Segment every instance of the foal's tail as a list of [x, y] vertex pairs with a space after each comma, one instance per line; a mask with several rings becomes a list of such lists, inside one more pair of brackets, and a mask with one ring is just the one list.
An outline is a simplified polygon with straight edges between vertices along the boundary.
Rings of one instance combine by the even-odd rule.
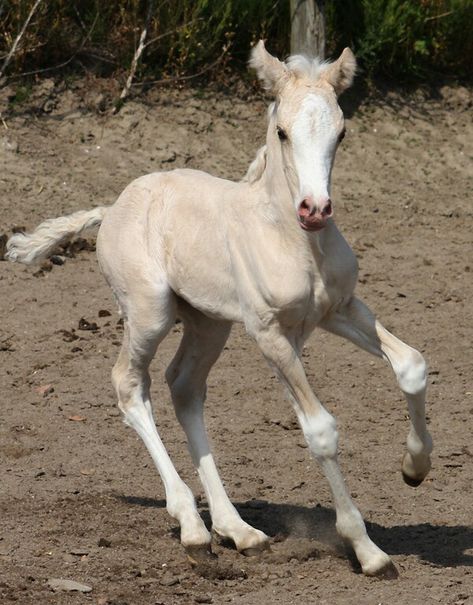
[[20, 262], [26, 264], [31, 264], [47, 258], [59, 244], [67, 241], [84, 230], [100, 225], [107, 209], [106, 207], [99, 207], [88, 211], [79, 211], [67, 216], [47, 220], [42, 223], [30, 234], [16, 233], [8, 240], [6, 258], [13, 262]]

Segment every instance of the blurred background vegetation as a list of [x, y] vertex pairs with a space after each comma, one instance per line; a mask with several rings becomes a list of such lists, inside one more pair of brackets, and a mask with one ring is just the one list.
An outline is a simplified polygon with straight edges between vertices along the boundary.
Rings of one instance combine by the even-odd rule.
[[[261, 37], [267, 39], [269, 50], [282, 56], [289, 54], [290, 22], [289, 0], [153, 0], [107, 0], [40, 0], [3, 75], [13, 79], [41, 74], [92, 72], [100, 76], [116, 75], [128, 71], [145, 23], [149, 22], [146, 44], [136, 75], [136, 80], [173, 78], [199, 74], [212, 78], [222, 78], [245, 68], [250, 46]], [[440, 76], [471, 80], [473, 73], [473, 0], [326, 0], [327, 56], [332, 56], [348, 45], [355, 51], [364, 75], [369, 78], [383, 77], [404, 81], [420, 79], [432, 80]], [[0, 0], [0, 69], [34, 5], [36, 0]]]

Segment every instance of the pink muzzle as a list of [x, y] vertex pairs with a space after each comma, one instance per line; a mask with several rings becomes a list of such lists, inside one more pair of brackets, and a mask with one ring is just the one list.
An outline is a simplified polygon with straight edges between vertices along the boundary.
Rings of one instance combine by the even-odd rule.
[[319, 231], [325, 227], [329, 218], [333, 215], [333, 209], [331, 201], [328, 198], [321, 203], [315, 204], [313, 200], [309, 198], [305, 198], [300, 204], [298, 208], [298, 216], [301, 228], [308, 231]]

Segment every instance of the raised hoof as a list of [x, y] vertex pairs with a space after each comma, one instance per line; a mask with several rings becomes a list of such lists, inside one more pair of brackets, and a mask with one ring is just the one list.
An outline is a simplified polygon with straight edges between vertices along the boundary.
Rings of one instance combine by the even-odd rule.
[[405, 483], [411, 487], [416, 487], [420, 486], [424, 479], [424, 478], [419, 479], [415, 478], [413, 478], [408, 475], [403, 471], [402, 472], [402, 476]]
[[217, 556], [212, 552], [210, 544], [203, 544], [199, 545], [191, 545], [185, 546], [186, 553], [191, 565], [197, 565], [217, 558]]
[[270, 545], [268, 539], [258, 544], [251, 547], [246, 548], [239, 551], [241, 554], [247, 557], [253, 557], [257, 556], [266, 551], [270, 550]]

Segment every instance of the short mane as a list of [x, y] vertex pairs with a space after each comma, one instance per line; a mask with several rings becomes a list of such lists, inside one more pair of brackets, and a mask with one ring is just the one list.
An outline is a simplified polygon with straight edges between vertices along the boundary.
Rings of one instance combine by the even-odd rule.
[[311, 58], [301, 54], [289, 56], [285, 63], [290, 72], [294, 73], [298, 77], [307, 77], [313, 80], [317, 80], [326, 69], [331, 65], [331, 61], [323, 61], [317, 57]]

